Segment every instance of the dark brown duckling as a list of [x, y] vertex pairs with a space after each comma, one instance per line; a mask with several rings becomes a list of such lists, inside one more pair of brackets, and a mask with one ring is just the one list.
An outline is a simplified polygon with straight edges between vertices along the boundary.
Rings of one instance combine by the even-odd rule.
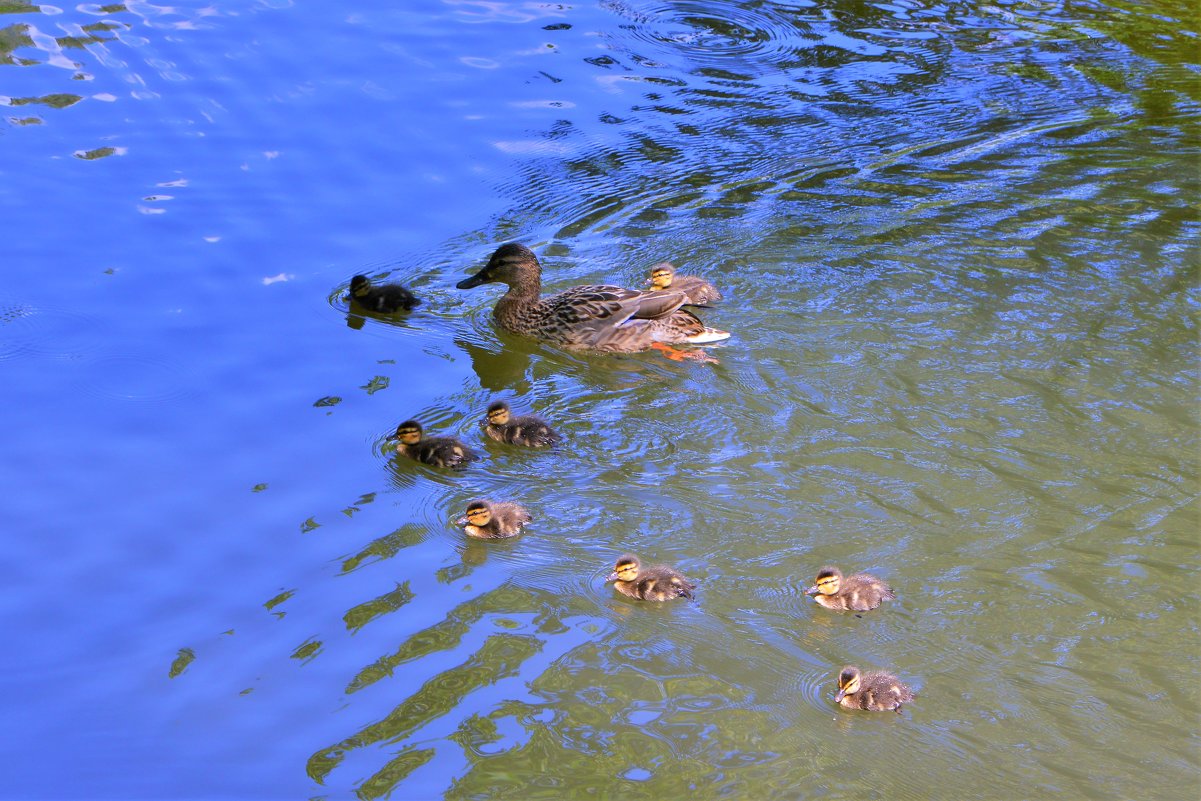
[[867, 573], [858, 573], [845, 578], [838, 567], [826, 566], [818, 572], [815, 585], [804, 591], [809, 595], [813, 595], [816, 602], [827, 608], [839, 610], [867, 611], [877, 608], [883, 600], [895, 599], [895, 593], [887, 583]]
[[902, 705], [913, 700], [916, 695], [895, 676], [885, 671], [871, 671], [863, 674], [857, 667], [847, 666], [842, 669], [838, 678], [838, 692], [834, 700], [846, 708], [874, 711], [899, 711]]
[[552, 446], [560, 441], [559, 435], [541, 418], [533, 415], [511, 416], [511, 409], [505, 401], [497, 401], [488, 407], [485, 420], [481, 424], [486, 435], [490, 438], [499, 442], [534, 448]]
[[353, 301], [369, 311], [388, 314], [403, 310], [408, 311], [420, 304], [420, 300], [400, 284], [383, 284], [375, 287], [366, 276], [356, 275], [350, 281], [350, 296]]
[[678, 274], [671, 262], [661, 262], [650, 267], [648, 282], [654, 290], [671, 290], [683, 292], [687, 297], [686, 305], [705, 306], [721, 300], [721, 294], [712, 283], [698, 276], [682, 275]]
[[415, 419], [400, 423], [395, 433], [386, 437], [388, 441], [397, 440], [396, 450], [399, 454], [423, 463], [438, 467], [449, 468], [460, 468], [477, 457], [474, 453], [454, 437], [424, 437], [421, 425]]
[[514, 502], [491, 502], [484, 500], [477, 500], [467, 506], [465, 515], [455, 522], [465, 527], [465, 533], [469, 536], [482, 539], [498, 539], [512, 537], [518, 535], [525, 524], [531, 522], [531, 517], [525, 508]]
[[692, 599], [695, 585], [673, 568], [666, 566], [641, 567], [639, 559], [635, 556], [627, 554], [617, 560], [614, 571], [607, 577], [606, 582], [612, 581], [617, 591], [631, 598], [653, 601], [666, 601], [681, 597]]

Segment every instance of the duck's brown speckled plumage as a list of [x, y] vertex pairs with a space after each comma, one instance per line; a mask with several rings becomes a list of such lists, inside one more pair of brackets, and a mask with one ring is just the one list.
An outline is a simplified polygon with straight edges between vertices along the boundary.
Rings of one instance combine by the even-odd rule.
[[502, 539], [518, 535], [525, 524], [531, 522], [531, 517], [525, 508], [514, 502], [493, 502], [478, 500], [468, 505], [465, 515], [455, 522], [464, 527], [467, 535], [478, 539]]
[[806, 594], [813, 595], [816, 602], [827, 608], [838, 610], [867, 611], [877, 608], [883, 600], [890, 600], [896, 597], [888, 583], [870, 574], [860, 573], [845, 577], [837, 567], [825, 566], [818, 573], [814, 585], [806, 590]]
[[380, 313], [389, 314], [402, 310], [410, 310], [420, 304], [420, 300], [400, 284], [391, 284], [373, 285], [366, 276], [357, 275], [352, 278], [350, 285], [350, 296], [352, 301], [367, 310]]
[[885, 671], [871, 671], [864, 673], [854, 666], [847, 666], [841, 670], [838, 679], [838, 691], [834, 700], [846, 708], [874, 711], [899, 711], [902, 705], [913, 700], [916, 695], [895, 676]]
[[715, 286], [705, 279], [697, 276], [679, 274], [670, 262], [661, 262], [650, 267], [648, 282], [654, 290], [667, 290], [683, 292], [687, 298], [686, 305], [706, 306], [721, 300], [722, 296]]
[[476, 458], [476, 454], [454, 437], [425, 437], [421, 426], [416, 420], [409, 420], [400, 424], [395, 432], [386, 438], [390, 441], [397, 441], [396, 449], [399, 454], [423, 463], [442, 468], [460, 468]]
[[706, 328], [696, 316], [680, 307], [688, 301], [683, 292], [661, 291], [642, 292], [611, 285], [580, 285], [546, 297], [541, 297], [541, 267], [534, 253], [523, 245], [511, 243], [498, 248], [482, 271], [456, 285], [463, 290], [490, 282], [506, 283], [510, 289], [497, 301], [493, 314], [498, 324], [510, 332], [538, 339], [567, 349], [618, 352], [636, 352], [648, 349], [657, 344], [701, 344], [728, 338], [728, 333]]
[[642, 567], [638, 558], [628, 554], [618, 558], [614, 570], [605, 581], [612, 581], [617, 591], [631, 598], [660, 602], [682, 597], [692, 599], [695, 585], [673, 568], [663, 565], [648, 567]]
[[512, 416], [509, 404], [499, 400], [488, 407], [485, 419], [481, 423], [485, 435], [498, 442], [536, 448], [546, 447], [556, 444], [560, 441], [560, 437], [542, 418], [532, 415]]

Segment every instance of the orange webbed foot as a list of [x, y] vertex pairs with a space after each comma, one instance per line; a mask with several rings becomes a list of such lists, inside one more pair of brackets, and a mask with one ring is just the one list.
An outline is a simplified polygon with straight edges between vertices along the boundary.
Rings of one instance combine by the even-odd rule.
[[651, 348], [660, 351], [668, 358], [674, 361], [683, 361], [685, 360], [716, 364], [721, 362], [717, 359], [710, 356], [703, 351], [697, 350], [683, 350], [672, 347], [663, 343], [656, 342], [651, 344]]

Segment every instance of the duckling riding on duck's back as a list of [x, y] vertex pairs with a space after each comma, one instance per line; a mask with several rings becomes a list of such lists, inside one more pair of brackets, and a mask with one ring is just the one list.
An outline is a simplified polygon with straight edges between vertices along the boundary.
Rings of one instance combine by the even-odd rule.
[[671, 262], [661, 262], [651, 266], [647, 282], [653, 290], [672, 290], [684, 292], [687, 297], [686, 305], [705, 306], [721, 300], [721, 294], [712, 283], [698, 276], [682, 275], [678, 274]]
[[509, 289], [497, 302], [492, 314], [500, 327], [513, 333], [534, 338], [568, 349], [613, 352], [637, 352], [653, 348], [670, 351], [667, 345], [712, 343], [729, 338], [729, 333], [705, 327], [695, 315], [681, 308], [688, 300], [686, 293], [675, 291], [642, 292], [611, 285], [580, 285], [546, 297], [541, 296], [541, 267], [534, 253], [522, 244], [510, 243], [497, 248], [482, 271], [456, 284], [459, 289], [467, 289], [491, 282], [505, 283]]

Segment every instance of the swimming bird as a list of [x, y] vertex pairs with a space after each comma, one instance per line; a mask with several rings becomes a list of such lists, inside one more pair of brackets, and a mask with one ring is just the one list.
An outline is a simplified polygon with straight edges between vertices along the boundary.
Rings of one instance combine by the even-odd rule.
[[615, 564], [615, 570], [606, 578], [606, 583], [612, 581], [617, 591], [631, 598], [653, 601], [665, 601], [680, 597], [692, 599], [695, 585], [673, 568], [666, 566], [641, 567], [640, 560], [635, 556], [627, 554], [620, 557]]
[[695, 315], [681, 308], [688, 298], [682, 291], [638, 291], [610, 285], [580, 285], [546, 297], [541, 296], [541, 265], [531, 249], [517, 243], [499, 246], [482, 270], [456, 284], [459, 289], [467, 289], [491, 282], [505, 283], [509, 289], [497, 302], [492, 314], [500, 327], [513, 333], [533, 338], [568, 349], [613, 352], [637, 352], [653, 348], [668, 351], [673, 344], [705, 344], [727, 339], [730, 333], [705, 327]]
[[824, 607], [837, 610], [867, 611], [878, 607], [882, 601], [895, 598], [895, 594], [888, 584], [874, 576], [866, 573], [858, 573], [845, 578], [839, 568], [827, 565], [818, 572], [815, 584], [804, 592], [809, 595], [814, 595], [814, 600]]
[[895, 676], [885, 671], [874, 671], [863, 673], [855, 666], [847, 666], [842, 669], [838, 678], [838, 691], [835, 698], [836, 702], [847, 708], [875, 711], [899, 711], [902, 705], [913, 700], [915, 694]]
[[678, 274], [671, 262], [661, 262], [651, 266], [647, 283], [655, 290], [671, 290], [684, 292], [687, 297], [686, 305], [705, 306], [721, 300], [721, 294], [712, 283], [698, 276], [684, 275]]
[[437, 467], [450, 468], [459, 468], [476, 458], [476, 454], [455, 438], [446, 436], [424, 437], [421, 425], [415, 420], [407, 420], [398, 426], [395, 433], [386, 437], [388, 441], [397, 441], [396, 449], [398, 453], [414, 460]]
[[553, 445], [560, 441], [559, 435], [541, 418], [533, 415], [511, 416], [511, 409], [505, 401], [496, 401], [488, 407], [485, 420], [481, 424], [485, 434], [490, 438], [499, 442], [535, 448]]
[[455, 522], [465, 527], [465, 532], [472, 537], [484, 539], [496, 539], [512, 537], [518, 535], [525, 524], [531, 521], [531, 517], [525, 508], [514, 502], [491, 502], [484, 500], [477, 500], [467, 506], [465, 515]]
[[356, 275], [350, 281], [350, 296], [352, 301], [371, 311], [388, 314], [403, 310], [410, 310], [420, 304], [420, 300], [402, 285], [394, 283], [375, 286], [366, 276]]

